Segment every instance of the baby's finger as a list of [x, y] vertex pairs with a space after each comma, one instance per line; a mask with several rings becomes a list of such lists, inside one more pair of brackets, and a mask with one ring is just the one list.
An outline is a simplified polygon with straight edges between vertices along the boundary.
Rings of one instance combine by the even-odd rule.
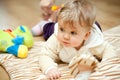
[[61, 73], [59, 72], [56, 73], [57, 78], [59, 78], [61, 75]]
[[55, 74], [54, 72], [54, 79], [58, 79], [60, 76], [60, 72], [56, 72]]
[[54, 78], [53, 74], [49, 74], [48, 76], [47, 74], [47, 78], [51, 80], [54, 80]]

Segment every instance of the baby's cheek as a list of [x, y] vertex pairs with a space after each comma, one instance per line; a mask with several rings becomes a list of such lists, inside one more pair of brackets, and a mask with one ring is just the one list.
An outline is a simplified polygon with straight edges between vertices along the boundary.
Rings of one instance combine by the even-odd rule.
[[81, 41], [75, 38], [72, 39], [71, 37], [71, 43], [74, 44], [79, 44], [80, 42]]
[[57, 38], [60, 43], [62, 39], [61, 35], [58, 34], [57, 37]]
[[71, 44], [75, 47], [79, 47], [77, 46], [81, 45], [81, 40], [75, 39], [77, 40], [73, 39], [75, 40], [71, 40]]
[[73, 45], [77, 45], [76, 46], [80, 44], [76, 41], [71, 41], [72, 46]]

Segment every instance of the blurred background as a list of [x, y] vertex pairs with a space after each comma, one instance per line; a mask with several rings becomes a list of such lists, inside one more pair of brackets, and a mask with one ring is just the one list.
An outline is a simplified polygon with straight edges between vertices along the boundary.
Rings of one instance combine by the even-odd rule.
[[[20, 25], [25, 25], [29, 27], [27, 28], [31, 28], [38, 23], [41, 19], [41, 13], [39, 5], [39, 1], [41, 0], [0, 0], [0, 29], [9, 28], [15, 29], [16, 27]], [[100, 24], [103, 30], [106, 30], [118, 25], [120, 25], [120, 0], [93, 0], [93, 2], [97, 9], [97, 14], [96, 18], [97, 20]], [[59, 5], [65, 2], [67, 0], [56, 0], [55, 3], [55, 4]]]

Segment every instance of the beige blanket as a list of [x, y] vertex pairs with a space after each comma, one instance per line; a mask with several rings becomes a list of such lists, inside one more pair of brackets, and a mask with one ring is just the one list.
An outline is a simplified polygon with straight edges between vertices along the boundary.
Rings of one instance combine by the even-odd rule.
[[[38, 60], [39, 54], [38, 52], [41, 48], [43, 42], [39, 41], [40, 42], [35, 42], [34, 46], [29, 50], [29, 54], [27, 58], [23, 59], [18, 58], [10, 54], [0, 54], [0, 64], [2, 64], [3, 65], [10, 76], [11, 80], [47, 80], [46, 76], [43, 74], [42, 73], [40, 70], [40, 68], [38, 64]], [[63, 74], [61, 78], [60, 79], [64, 80], [72, 78], [72, 76], [71, 76], [67, 66], [66, 64], [60, 64], [59, 66], [61, 67], [59, 68], [62, 74]]]
[[[9, 75], [11, 80], [47, 80], [46, 76], [41, 72], [38, 64], [38, 60], [39, 54], [38, 52], [41, 48], [43, 42], [41, 41], [37, 41], [39, 42], [35, 42], [34, 46], [29, 50], [29, 54], [27, 58], [23, 59], [18, 58], [13, 56], [14, 55], [8, 54], [0, 54], [0, 64], [2, 64], [5, 68]], [[116, 51], [117, 51], [119, 56], [120, 52], [120, 33], [119, 35], [120, 30], [120, 26], [117, 26], [117, 27], [110, 30], [104, 32], [105, 38], [108, 41], [113, 45], [116, 47]], [[59, 68], [62, 74], [62, 77], [58, 80], [68, 80], [72, 78], [72, 75], [70, 73], [66, 64], [61, 64], [60, 63]], [[96, 71], [97, 72], [99, 76], [97, 77], [94, 76], [98, 76], [96, 74], [92, 73], [90, 77], [91, 80], [95, 80], [97, 79], [104, 80], [105, 78], [104, 76], [106, 76], [110, 77], [107, 75], [103, 75], [103, 73], [101, 73], [101, 69], [102, 67], [99, 68], [95, 70], [98, 70], [98, 72]], [[120, 72], [120, 65], [119, 67], [120, 61], [120, 55], [117, 59], [116, 57], [117, 61], [115, 64], [119, 66], [117, 67], [116, 66], [115, 72], [117, 68], [118, 69], [118, 72], [116, 73]], [[112, 65], [114, 61], [111, 63], [112, 62], [108, 60], [108, 62]], [[103, 66], [106, 62], [103, 62], [105, 63], [102, 63]], [[116, 76], [120, 76], [119, 74]], [[109, 78], [110, 79], [108, 80], [113, 80], [111, 79]], [[116, 80], [118, 79], [113, 79]], [[104, 79], [101, 79], [103, 78], [104, 78]], [[102, 75], [99, 75], [100, 74]]]

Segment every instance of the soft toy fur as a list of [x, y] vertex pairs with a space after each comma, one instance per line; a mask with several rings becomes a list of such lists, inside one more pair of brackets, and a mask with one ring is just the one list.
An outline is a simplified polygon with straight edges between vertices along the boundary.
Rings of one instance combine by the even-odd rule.
[[28, 27], [23, 26], [19, 26], [18, 28], [13, 31], [9, 29], [10, 30], [0, 30], [0, 50], [1, 52], [5, 52], [13, 54], [18, 57], [23, 58], [27, 57], [28, 53], [28, 48], [32, 47], [33, 45], [33, 39], [32, 35], [28, 29], [26, 28]]

